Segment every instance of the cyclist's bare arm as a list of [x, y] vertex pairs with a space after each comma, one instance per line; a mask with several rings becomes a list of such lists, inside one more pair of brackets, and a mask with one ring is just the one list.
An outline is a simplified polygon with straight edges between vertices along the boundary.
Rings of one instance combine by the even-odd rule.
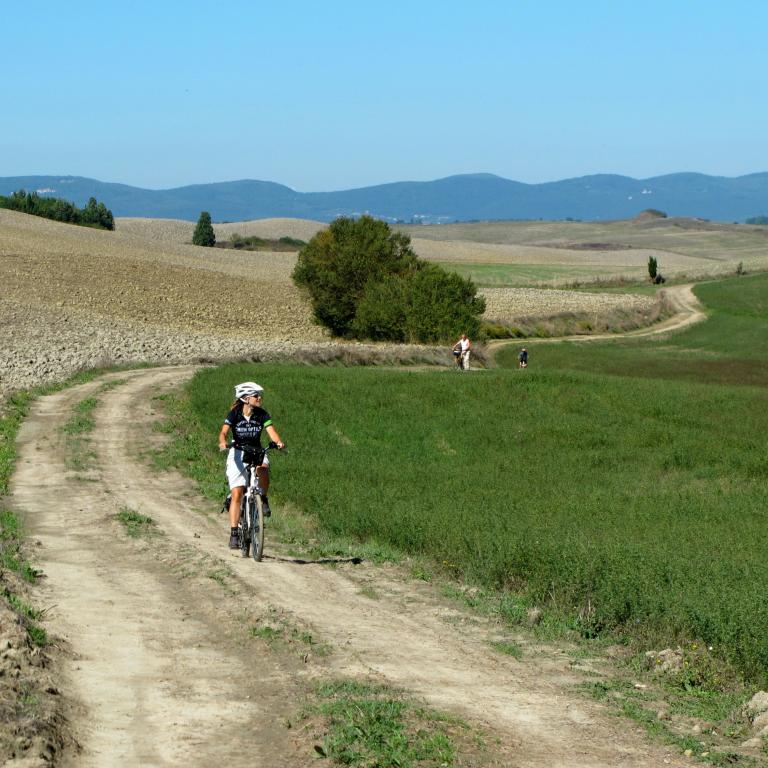
[[218, 439], [219, 445], [219, 450], [224, 451], [228, 449], [227, 440], [227, 436], [230, 430], [230, 425], [225, 423], [222, 427], [220, 431]]
[[271, 440], [277, 444], [278, 450], [282, 450], [284, 448], [284, 444], [281, 439], [279, 435], [273, 425], [266, 426], [266, 431]]

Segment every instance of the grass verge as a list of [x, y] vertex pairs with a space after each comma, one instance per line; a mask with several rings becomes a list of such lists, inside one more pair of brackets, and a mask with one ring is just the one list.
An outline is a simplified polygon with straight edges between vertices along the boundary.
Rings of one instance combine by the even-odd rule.
[[672, 313], [662, 299], [648, 309], [617, 309], [599, 314], [567, 312], [545, 317], [523, 317], [513, 323], [502, 321], [491, 321], [483, 323], [481, 330], [487, 339], [524, 338], [549, 338], [574, 335], [585, 336], [600, 334], [622, 333], [647, 327], [670, 317]]
[[124, 507], [115, 516], [118, 521], [123, 524], [128, 535], [132, 538], [146, 537], [159, 535], [159, 532], [153, 519], [134, 510]]
[[31, 586], [40, 574], [30, 564], [24, 554], [24, 532], [20, 520], [7, 501], [10, 479], [17, 457], [17, 436], [23, 420], [36, 397], [54, 392], [65, 387], [86, 382], [106, 371], [95, 370], [79, 374], [60, 384], [37, 388], [30, 391], [17, 391], [5, 399], [0, 407], [0, 598], [4, 603], [0, 608], [3, 640], [9, 651], [3, 655], [0, 665], [0, 762], [30, 759], [34, 749], [47, 757], [60, 754], [66, 744], [71, 742], [63, 713], [62, 698], [45, 671], [51, 665], [46, 649], [50, 641], [41, 623], [44, 619], [44, 611], [38, 610], [28, 598]]
[[[17, 456], [16, 440], [20, 427], [35, 398], [72, 386], [90, 381], [106, 372], [104, 368], [79, 373], [63, 382], [36, 388], [28, 391], [18, 391], [12, 394], [3, 402], [0, 417], [0, 569], [14, 574], [24, 582], [34, 583], [39, 574], [28, 562], [23, 553], [23, 529], [15, 512], [9, 508], [5, 500], [8, 493], [10, 479]], [[94, 404], [88, 401], [68, 424], [67, 433], [74, 436], [82, 435], [92, 428], [91, 415]], [[45, 637], [44, 631], [35, 624], [36, 619], [28, 612], [16, 611], [33, 642]], [[14, 590], [5, 589], [6, 602], [13, 608], [14, 602], [20, 599]], [[111, 383], [104, 386], [115, 386]]]
[[94, 412], [100, 401], [98, 395], [124, 383], [124, 380], [116, 379], [102, 384], [96, 394], [85, 398], [77, 403], [74, 407], [70, 419], [62, 426], [61, 430], [67, 441], [66, 462], [67, 468], [77, 473], [86, 473], [96, 456], [90, 447], [90, 435], [95, 427], [95, 421]]
[[408, 768], [471, 765], [483, 764], [483, 753], [487, 753], [484, 734], [474, 731], [462, 720], [428, 708], [408, 698], [401, 691], [382, 685], [360, 681], [337, 680], [317, 684], [311, 702], [297, 718], [304, 727], [312, 730], [316, 738], [315, 753], [335, 765], [360, 766], [398, 766]]
[[258, 638], [267, 642], [270, 647], [276, 647], [291, 648], [306, 661], [310, 654], [316, 657], [327, 657], [332, 651], [331, 646], [317, 639], [311, 630], [297, 626], [289, 615], [274, 606], [267, 606], [255, 623], [250, 626], [248, 633], [251, 637]]
[[[753, 768], [764, 764], [758, 756], [745, 754], [738, 744], [748, 736], [748, 723], [739, 714], [746, 697], [741, 693], [726, 699], [720, 694], [711, 699], [716, 703], [714, 710], [707, 701], [702, 705], [701, 691], [679, 689], [674, 679], [659, 683], [656, 687], [632, 682], [626, 679], [607, 679], [582, 684], [579, 689], [586, 695], [605, 703], [617, 714], [632, 720], [640, 726], [655, 740], [674, 747], [687, 756], [705, 764], [717, 766], [739, 766], [743, 768]], [[699, 721], [695, 733], [680, 731], [678, 723], [681, 706], [685, 719]], [[724, 704], [730, 705], [726, 712]]]

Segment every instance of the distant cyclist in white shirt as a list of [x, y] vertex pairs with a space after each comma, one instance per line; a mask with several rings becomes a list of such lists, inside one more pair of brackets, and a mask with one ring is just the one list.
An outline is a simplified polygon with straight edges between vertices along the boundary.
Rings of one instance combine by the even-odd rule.
[[[254, 382], [245, 382], [235, 387], [235, 400], [219, 433], [219, 450], [228, 451], [226, 469], [231, 496], [229, 510], [231, 530], [229, 544], [230, 548], [238, 548], [237, 528], [243, 494], [248, 481], [247, 472], [243, 459], [243, 449], [256, 453], [262, 453], [261, 434], [264, 430], [271, 440], [277, 444], [278, 449], [283, 449], [284, 445], [272, 422], [271, 416], [262, 407], [264, 389]], [[266, 517], [271, 514], [266, 494], [269, 486], [269, 462], [267, 456], [262, 456], [261, 463], [256, 469], [262, 494], [264, 513]], [[231, 431], [233, 435], [233, 442], [228, 446], [227, 439]]]
[[464, 370], [469, 370], [471, 343], [466, 333], [462, 333], [460, 339], [454, 344], [453, 348], [454, 352], [458, 352], [459, 354], [457, 358], [457, 368]]

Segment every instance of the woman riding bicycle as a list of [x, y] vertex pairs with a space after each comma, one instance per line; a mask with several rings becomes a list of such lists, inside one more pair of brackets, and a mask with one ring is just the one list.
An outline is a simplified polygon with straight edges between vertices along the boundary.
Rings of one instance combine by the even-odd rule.
[[[228, 451], [226, 470], [231, 496], [229, 507], [230, 523], [231, 529], [229, 543], [231, 549], [238, 548], [237, 528], [243, 494], [248, 481], [248, 474], [244, 461], [244, 449], [250, 453], [255, 453], [260, 456], [260, 463], [256, 470], [262, 492], [264, 514], [269, 517], [270, 511], [266, 494], [269, 486], [269, 462], [267, 457], [263, 455], [261, 444], [261, 432], [265, 430], [271, 440], [277, 444], [278, 449], [282, 449], [284, 444], [273, 425], [270, 415], [261, 407], [263, 399], [263, 388], [254, 382], [245, 382], [235, 386], [235, 400], [219, 433], [219, 450]], [[228, 447], [227, 438], [231, 430], [233, 434], [233, 442]]]

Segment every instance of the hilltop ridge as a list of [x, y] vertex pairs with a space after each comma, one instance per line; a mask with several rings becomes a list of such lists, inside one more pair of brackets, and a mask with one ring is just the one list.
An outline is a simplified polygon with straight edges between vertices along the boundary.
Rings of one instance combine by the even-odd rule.
[[443, 223], [478, 220], [553, 220], [572, 219], [590, 221], [630, 219], [648, 207], [662, 210], [670, 216], [685, 216], [732, 222], [768, 213], [768, 171], [731, 178], [687, 172], [642, 179], [612, 174], [600, 174], [530, 185], [486, 173], [455, 175], [431, 181], [402, 181], [347, 190], [323, 192], [300, 192], [277, 182], [245, 179], [154, 190], [76, 176], [30, 176], [0, 177], [0, 195], [6, 195], [21, 188], [44, 195], [61, 197], [81, 206], [92, 196], [104, 202], [116, 216], [195, 220], [204, 209], [218, 222], [280, 217], [311, 219], [327, 222], [340, 215], [355, 216], [367, 213], [395, 223]]

